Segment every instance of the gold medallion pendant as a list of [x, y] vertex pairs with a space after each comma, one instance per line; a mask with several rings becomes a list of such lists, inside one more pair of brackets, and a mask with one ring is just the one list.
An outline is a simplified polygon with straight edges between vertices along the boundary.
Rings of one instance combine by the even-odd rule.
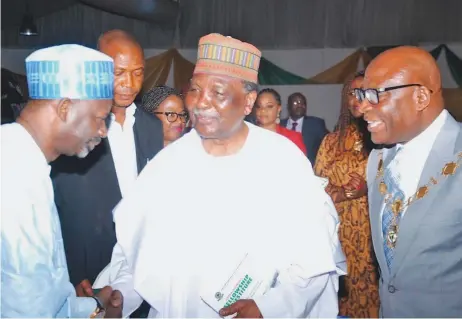
[[387, 191], [387, 187], [384, 181], [381, 181], [379, 185], [379, 190], [382, 195], [386, 195]]
[[387, 243], [388, 247], [393, 248], [395, 248], [398, 236], [398, 226], [396, 225], [391, 225], [388, 230], [387, 235]]
[[401, 212], [403, 205], [403, 203], [399, 198], [392, 203], [391, 209], [393, 213], [395, 216], [399, 214]]

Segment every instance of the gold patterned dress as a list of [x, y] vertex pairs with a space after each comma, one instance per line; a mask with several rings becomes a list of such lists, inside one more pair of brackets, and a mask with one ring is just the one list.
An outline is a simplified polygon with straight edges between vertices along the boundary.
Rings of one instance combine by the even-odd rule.
[[[367, 196], [360, 198], [337, 203], [335, 205], [339, 215], [340, 221], [339, 238], [347, 260], [348, 275], [344, 277], [345, 292], [339, 296], [339, 315], [358, 318], [378, 318], [379, 308], [378, 278], [375, 257], [373, 252]], [[367, 156], [361, 151], [362, 147], [360, 135], [355, 126], [351, 125], [346, 130], [344, 140], [344, 146], [339, 146], [339, 132], [330, 133], [324, 139], [319, 149], [315, 166], [316, 175], [327, 178], [332, 186], [341, 187], [349, 182], [351, 173], [355, 172], [365, 178], [367, 161]], [[326, 191], [330, 193], [329, 186]]]

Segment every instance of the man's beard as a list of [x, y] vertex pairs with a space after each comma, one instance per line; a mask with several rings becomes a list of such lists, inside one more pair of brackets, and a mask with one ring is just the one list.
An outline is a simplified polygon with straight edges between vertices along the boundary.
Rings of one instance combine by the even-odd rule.
[[97, 137], [98, 138], [94, 138], [87, 142], [83, 147], [76, 155], [79, 158], [84, 158], [92, 151], [100, 144], [101, 140], [101, 138]]
[[87, 147], [89, 146], [85, 146], [80, 152], [76, 154], [77, 157], [82, 159], [86, 157], [90, 152], [89, 148]]

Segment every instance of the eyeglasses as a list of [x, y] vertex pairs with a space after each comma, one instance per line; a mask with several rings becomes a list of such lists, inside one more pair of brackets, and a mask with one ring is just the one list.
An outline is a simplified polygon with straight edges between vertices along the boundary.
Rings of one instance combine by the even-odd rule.
[[176, 121], [179, 117], [181, 122], [185, 123], [188, 121], [189, 117], [188, 113], [186, 112], [181, 113], [171, 112], [152, 112], [155, 114], [162, 114], [166, 116], [168, 122], [172, 123]]
[[[402, 85], [383, 88], [376, 88], [378, 89], [370, 88], [365, 89], [359, 88], [355, 88], [354, 90], [354, 94], [360, 103], [361, 102], [365, 99], [367, 99], [370, 103], [375, 105], [379, 103], [379, 94], [385, 92], [398, 89], [415, 86], [421, 87], [424, 85], [418, 84], [405, 84], [407, 85]], [[430, 89], [430, 93], [434, 93], [431, 91]]]

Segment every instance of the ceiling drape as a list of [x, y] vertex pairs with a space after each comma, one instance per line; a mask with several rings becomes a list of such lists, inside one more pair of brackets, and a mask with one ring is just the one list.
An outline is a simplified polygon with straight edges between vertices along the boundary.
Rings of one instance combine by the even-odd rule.
[[[252, 43], [261, 49], [280, 49], [338, 47], [355, 48], [377, 46], [389, 46], [405, 44], [462, 42], [462, 0], [456, 0], [279, 0], [181, 0], [179, 4], [180, 14], [177, 31], [169, 24], [144, 22], [109, 13], [78, 4], [66, 8], [60, 11], [45, 15], [42, 7], [37, 23], [40, 35], [36, 37], [19, 37], [17, 28], [2, 30], [2, 47], [33, 47], [73, 42], [93, 46], [101, 33], [112, 28], [119, 28], [133, 33], [145, 48], [196, 48], [200, 37], [211, 32], [216, 32], [235, 37]], [[37, 8], [38, 4], [50, 3], [50, 8], [59, 9], [58, 2], [66, 3], [71, 0], [29, 0]], [[11, 4], [22, 3], [26, 0], [10, 0]], [[5, 10], [6, 5], [2, 2], [2, 16], [7, 14]], [[126, 0], [127, 7], [134, 0]], [[175, 43], [175, 30], [179, 41]]]

